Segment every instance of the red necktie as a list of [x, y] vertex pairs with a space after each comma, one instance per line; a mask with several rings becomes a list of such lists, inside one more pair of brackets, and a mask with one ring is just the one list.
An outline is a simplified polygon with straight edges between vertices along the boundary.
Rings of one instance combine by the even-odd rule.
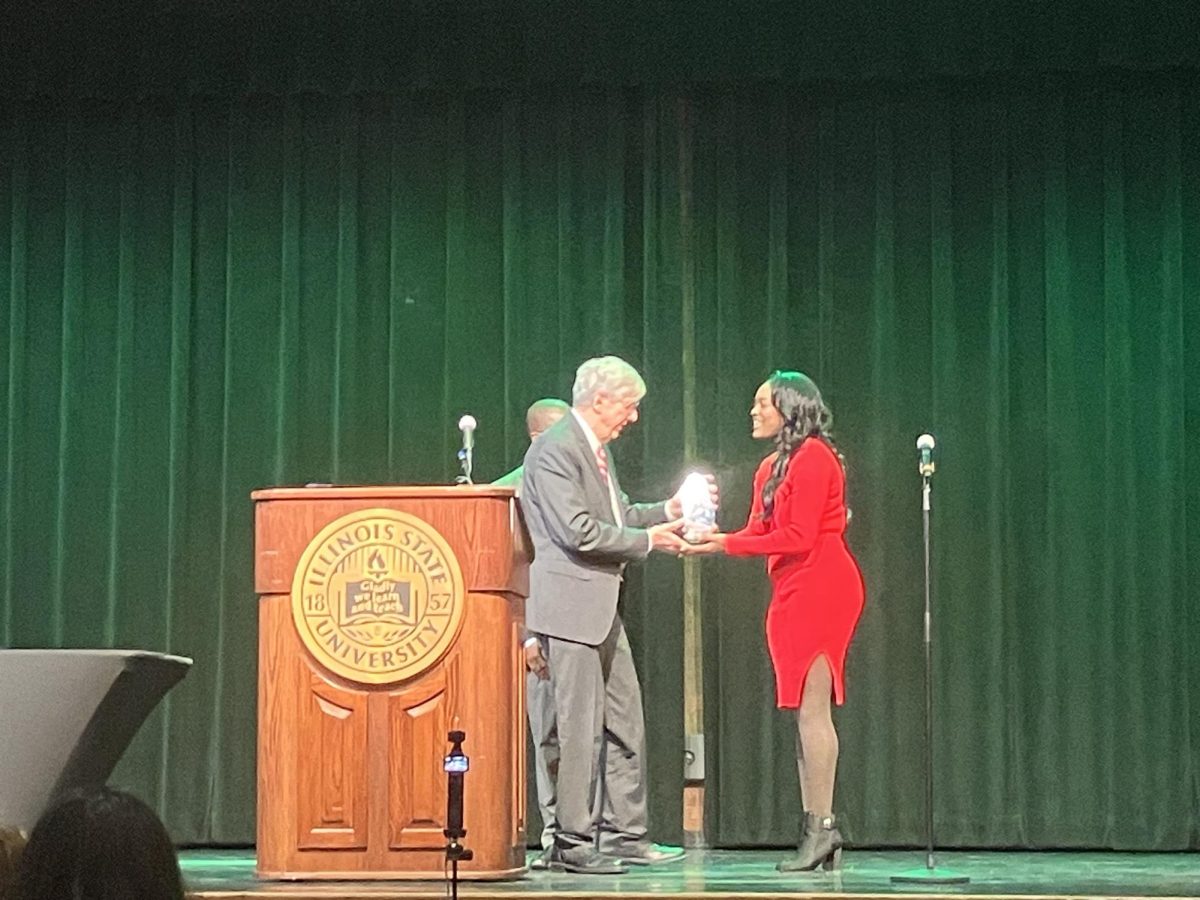
[[603, 481], [607, 484], [609, 480], [609, 475], [606, 452], [603, 446], [599, 446], [596, 450], [597, 465]]

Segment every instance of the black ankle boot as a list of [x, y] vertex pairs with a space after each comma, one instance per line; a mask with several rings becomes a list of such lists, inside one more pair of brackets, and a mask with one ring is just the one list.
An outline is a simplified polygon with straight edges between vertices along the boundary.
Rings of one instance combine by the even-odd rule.
[[796, 854], [778, 863], [776, 869], [781, 872], [813, 871], [819, 867], [829, 870], [841, 869], [842, 837], [833, 816], [819, 816], [806, 811], [801, 836]]

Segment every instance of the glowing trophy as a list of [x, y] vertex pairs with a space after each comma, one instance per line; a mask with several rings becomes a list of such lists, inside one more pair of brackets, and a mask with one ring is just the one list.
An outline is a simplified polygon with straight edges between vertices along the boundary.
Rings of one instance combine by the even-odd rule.
[[717, 506], [712, 500], [708, 478], [700, 472], [691, 472], [686, 477], [678, 492], [684, 524], [683, 538], [691, 543], [700, 543], [716, 526]]

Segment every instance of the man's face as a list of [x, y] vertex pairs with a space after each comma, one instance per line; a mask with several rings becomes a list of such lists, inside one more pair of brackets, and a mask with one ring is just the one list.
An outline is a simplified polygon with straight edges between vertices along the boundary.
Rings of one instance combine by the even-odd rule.
[[597, 421], [596, 436], [603, 443], [607, 443], [619, 437], [624, 427], [638, 421], [640, 398], [615, 397], [600, 390], [593, 401], [593, 408]]
[[532, 442], [542, 435], [545, 431], [560, 420], [565, 414], [565, 410], [555, 410], [543, 415], [540, 419], [537, 428], [529, 433], [530, 441]]

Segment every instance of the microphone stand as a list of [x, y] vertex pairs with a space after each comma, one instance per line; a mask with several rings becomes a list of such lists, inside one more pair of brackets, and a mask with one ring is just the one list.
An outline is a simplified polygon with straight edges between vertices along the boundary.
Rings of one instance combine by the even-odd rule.
[[457, 453], [463, 473], [455, 478], [458, 483], [463, 484], [472, 485], [473, 461], [473, 449], [469, 447], [465, 446]]
[[463, 473], [456, 477], [456, 483], [469, 485], [473, 485], [473, 455], [475, 431], [477, 427], [477, 420], [469, 414], [460, 418], [458, 426], [462, 436], [462, 445], [457, 454]]
[[934, 853], [933, 792], [933, 685], [932, 652], [931, 577], [931, 537], [930, 524], [931, 502], [931, 479], [935, 470], [931, 446], [928, 453], [923, 453], [919, 468], [922, 479], [922, 502], [924, 569], [924, 651], [925, 673], [925, 746], [924, 750], [926, 861], [925, 869], [914, 869], [892, 875], [890, 879], [892, 883], [925, 884], [965, 884], [971, 880], [966, 875], [937, 867]]

